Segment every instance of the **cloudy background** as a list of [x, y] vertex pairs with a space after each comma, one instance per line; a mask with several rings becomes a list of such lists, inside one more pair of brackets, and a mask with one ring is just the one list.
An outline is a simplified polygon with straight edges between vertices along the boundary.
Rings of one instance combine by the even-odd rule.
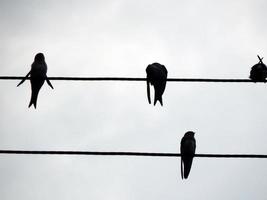
[[[267, 2], [263, 0], [228, 0], [224, 1], [204, 0], [161, 1], [157, 0], [135, 1], [118, 0], [78, 1], [56, 1], [24, 0], [18, 1], [0, 0], [0, 75], [22, 76], [26, 75], [36, 53], [41, 52], [45, 54], [48, 67], [48, 76], [99, 76], [146, 77], [145, 69], [148, 64], [158, 62], [167, 66], [169, 78], [248, 78], [251, 66], [258, 62], [257, 54], [267, 58]], [[148, 105], [145, 82], [87, 82], [53, 81], [54, 91], [45, 83], [39, 95], [37, 109], [27, 107], [30, 99], [30, 87], [29, 80], [17, 88], [18, 81], [10, 80], [0, 80], [0, 109], [1, 113], [0, 128], [0, 149], [49, 150], [118, 151], [179, 152], [180, 140], [187, 130], [196, 131], [197, 153], [214, 153], [267, 154], [266, 114], [267, 92], [266, 85], [261, 83], [196, 83], [168, 82], [163, 98], [164, 107]], [[240, 199], [265, 199], [267, 195], [267, 161], [263, 159], [235, 159], [195, 158], [188, 181], [180, 179], [180, 159], [176, 158], [86, 156], [12, 155], [0, 155], [0, 199], [5, 200], [39, 200], [62, 199], [122, 200], [203, 199], [231, 200]]]

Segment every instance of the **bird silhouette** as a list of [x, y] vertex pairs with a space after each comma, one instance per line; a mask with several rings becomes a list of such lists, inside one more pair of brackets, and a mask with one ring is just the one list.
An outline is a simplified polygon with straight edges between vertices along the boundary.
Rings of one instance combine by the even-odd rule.
[[180, 149], [181, 155], [181, 177], [187, 179], [189, 175], [193, 159], [194, 155], [195, 155], [196, 143], [194, 136], [195, 133], [191, 131], [187, 131], [189, 132], [186, 132], [181, 141]]
[[162, 107], [163, 105], [162, 98], [166, 85], [167, 76], [168, 72], [164, 65], [162, 65], [158, 63], [155, 63], [148, 65], [146, 69], [147, 77], [147, 95], [149, 104], [151, 104], [150, 91], [150, 82], [154, 87], [154, 105], [156, 105], [156, 102], [159, 101]]
[[51, 83], [47, 77], [46, 75], [47, 71], [47, 67], [43, 53], [39, 53], [35, 55], [34, 62], [32, 63], [30, 72], [25, 76], [17, 86], [21, 85], [27, 78], [29, 76], [30, 76], [31, 88], [32, 93], [31, 94], [31, 99], [28, 107], [31, 107], [33, 104], [36, 110], [37, 102], [37, 100], [39, 92], [45, 80], [46, 80], [49, 86], [53, 89], [54, 89]]
[[257, 55], [257, 56], [259, 59], [259, 63], [255, 64], [251, 69], [250, 73], [250, 77], [249, 77], [252, 81], [256, 83], [257, 82], [266, 82], [267, 74], [267, 68], [266, 66], [262, 61], [263, 58], [259, 58], [261, 57]]

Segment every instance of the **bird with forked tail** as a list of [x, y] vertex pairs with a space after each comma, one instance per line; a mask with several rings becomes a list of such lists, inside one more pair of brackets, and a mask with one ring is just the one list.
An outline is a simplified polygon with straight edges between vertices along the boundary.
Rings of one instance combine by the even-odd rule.
[[187, 131], [189, 132], [186, 132], [181, 141], [180, 149], [181, 155], [181, 177], [187, 179], [189, 175], [191, 168], [193, 160], [194, 154], [195, 156], [196, 142], [194, 135], [195, 133], [191, 131]]
[[258, 55], [256, 56], [259, 58], [259, 62], [252, 67], [250, 73], [250, 77], [249, 77], [252, 81], [256, 83], [257, 82], [266, 82], [267, 74], [267, 68], [265, 64], [264, 64], [262, 60], [264, 58], [260, 58], [260, 56]]
[[46, 72], [47, 74], [47, 67], [43, 53], [39, 53], [35, 55], [34, 62], [32, 63], [30, 72], [25, 76], [17, 86], [21, 85], [27, 78], [29, 76], [30, 76], [31, 88], [32, 93], [31, 94], [31, 99], [28, 107], [31, 107], [33, 104], [36, 109], [37, 104], [37, 100], [39, 92], [41, 88], [45, 81], [46, 80], [49, 86], [53, 89], [54, 89], [51, 83], [47, 77]]
[[147, 77], [147, 95], [149, 104], [151, 104], [150, 91], [150, 84], [154, 86], [154, 105], [156, 105], [156, 102], [159, 101], [162, 107], [163, 105], [162, 96], [164, 92], [166, 86], [167, 76], [168, 72], [164, 65], [162, 65], [158, 63], [154, 63], [149, 65], [148, 65], [146, 69]]

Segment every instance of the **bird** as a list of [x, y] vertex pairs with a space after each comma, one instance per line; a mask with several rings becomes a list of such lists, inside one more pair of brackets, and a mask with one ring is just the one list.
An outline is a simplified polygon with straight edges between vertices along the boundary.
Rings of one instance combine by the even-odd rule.
[[166, 86], [167, 76], [168, 72], [165, 66], [158, 63], [152, 63], [154, 64], [149, 64], [146, 69], [147, 77], [147, 95], [149, 104], [151, 104], [150, 91], [150, 84], [154, 86], [154, 106], [156, 105], [157, 101], [159, 101], [161, 105], [162, 106], [163, 106], [162, 97], [163, 94]]
[[186, 132], [181, 141], [180, 147], [181, 157], [181, 177], [187, 179], [189, 175], [192, 164], [193, 158], [195, 154], [196, 145], [196, 141], [194, 137], [195, 133], [193, 131], [190, 131]]
[[260, 56], [258, 55], [256, 56], [259, 58], [259, 62], [253, 66], [252, 67], [250, 73], [250, 77], [249, 77], [252, 81], [256, 83], [257, 82], [266, 82], [267, 74], [267, 68], [265, 64], [264, 64], [262, 60], [264, 58], [260, 58]]
[[28, 106], [30, 108], [33, 104], [35, 109], [36, 109], [37, 105], [37, 100], [39, 92], [41, 88], [45, 81], [46, 80], [49, 86], [53, 89], [54, 89], [51, 83], [47, 77], [46, 72], [47, 74], [47, 65], [45, 61], [45, 58], [43, 53], [37, 53], [35, 56], [34, 61], [31, 66], [31, 70], [28, 73], [21, 81], [17, 86], [17, 87], [21, 85], [27, 78], [29, 76], [30, 76], [31, 90], [32, 91], [31, 96], [30, 102]]

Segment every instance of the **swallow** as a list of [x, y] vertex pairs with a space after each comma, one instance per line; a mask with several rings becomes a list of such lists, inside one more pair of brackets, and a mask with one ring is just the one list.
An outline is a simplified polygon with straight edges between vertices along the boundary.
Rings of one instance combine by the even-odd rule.
[[159, 101], [161, 105], [162, 106], [163, 106], [162, 97], [163, 94], [166, 86], [167, 76], [168, 72], [164, 65], [162, 65], [158, 63], [154, 63], [149, 65], [148, 65], [146, 69], [147, 77], [147, 95], [149, 104], [151, 104], [150, 93], [150, 84], [154, 86], [154, 105], [156, 105], [157, 101]]
[[39, 53], [35, 55], [34, 61], [31, 66], [31, 70], [28, 73], [21, 81], [17, 86], [17, 87], [20, 85], [30, 76], [31, 90], [32, 91], [31, 96], [30, 102], [28, 107], [31, 107], [33, 104], [35, 108], [36, 109], [37, 104], [37, 100], [39, 92], [41, 88], [45, 81], [47, 81], [48, 85], [53, 89], [54, 89], [51, 83], [47, 77], [46, 72], [47, 74], [47, 65], [45, 61], [45, 57], [44, 57], [43, 53]]
[[259, 62], [253, 66], [252, 67], [250, 73], [250, 77], [249, 77], [252, 81], [256, 83], [257, 82], [266, 82], [267, 74], [267, 68], [265, 64], [264, 64], [262, 60], [264, 58], [260, 58], [261, 57], [257, 55], [258, 59], [259, 58]]
[[189, 132], [186, 132], [181, 141], [180, 149], [181, 155], [181, 177], [187, 179], [189, 175], [193, 159], [194, 155], [195, 155], [196, 143], [194, 136], [195, 133], [191, 131], [187, 131]]

